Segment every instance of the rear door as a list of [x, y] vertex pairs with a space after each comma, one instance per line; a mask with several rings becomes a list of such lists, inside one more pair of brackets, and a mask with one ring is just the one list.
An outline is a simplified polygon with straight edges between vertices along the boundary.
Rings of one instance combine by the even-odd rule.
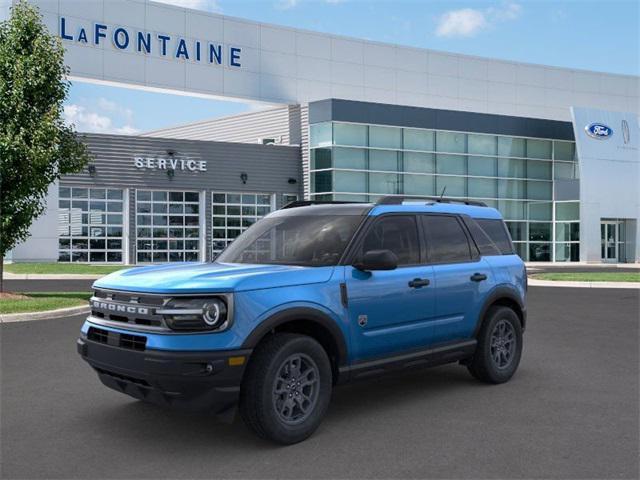
[[377, 217], [363, 234], [356, 247], [355, 260], [366, 251], [381, 249], [391, 250], [400, 259], [396, 270], [364, 272], [349, 266], [345, 266], [345, 279], [348, 295], [348, 308], [353, 350], [353, 359], [357, 361], [373, 357], [383, 356], [416, 348], [424, 347], [431, 343], [432, 331], [429, 324], [433, 317], [435, 305], [435, 292], [433, 288], [433, 268], [426, 264], [419, 237], [417, 218], [412, 214], [392, 214]]
[[428, 262], [434, 267], [436, 298], [433, 339], [434, 343], [442, 343], [469, 338], [473, 333], [481, 305], [494, 282], [489, 264], [482, 259], [462, 220], [457, 215], [420, 215], [421, 221], [427, 245]]

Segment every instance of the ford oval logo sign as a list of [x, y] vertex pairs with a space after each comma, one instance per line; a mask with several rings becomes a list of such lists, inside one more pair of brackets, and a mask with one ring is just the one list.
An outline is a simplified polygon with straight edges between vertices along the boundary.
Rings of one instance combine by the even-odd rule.
[[610, 138], [613, 134], [613, 130], [609, 127], [603, 124], [599, 123], [593, 123], [585, 127], [585, 131], [590, 137], [602, 140]]

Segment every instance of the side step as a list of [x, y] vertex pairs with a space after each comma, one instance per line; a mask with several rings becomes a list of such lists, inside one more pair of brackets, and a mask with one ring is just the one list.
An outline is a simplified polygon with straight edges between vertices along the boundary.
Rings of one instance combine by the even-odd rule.
[[339, 372], [339, 383], [343, 383], [347, 382], [379, 375], [392, 371], [407, 368], [433, 366], [459, 361], [468, 358], [474, 354], [477, 343], [477, 339], [471, 339], [460, 342], [434, 347], [427, 349], [399, 355], [374, 359], [361, 362], [348, 366], [340, 367]]

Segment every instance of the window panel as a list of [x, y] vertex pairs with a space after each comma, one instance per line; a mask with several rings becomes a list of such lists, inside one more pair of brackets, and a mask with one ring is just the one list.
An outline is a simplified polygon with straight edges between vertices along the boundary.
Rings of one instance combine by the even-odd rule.
[[334, 191], [342, 192], [367, 193], [367, 173], [363, 172], [339, 171], [334, 171]]
[[391, 171], [398, 172], [398, 152], [391, 151], [369, 150], [369, 170]]
[[321, 172], [311, 172], [311, 184], [313, 192], [328, 192], [332, 191], [332, 171], [323, 171]]
[[476, 135], [468, 134], [468, 153], [472, 154], [487, 155], [497, 155], [497, 137], [492, 135]]
[[549, 140], [526, 139], [526, 144], [527, 152], [526, 156], [530, 158], [547, 159], [552, 159], [552, 142]]
[[555, 261], [562, 262], [577, 262], [580, 260], [579, 249], [580, 246], [579, 243], [557, 243], [555, 249], [555, 254], [556, 256]]
[[521, 180], [508, 180], [498, 179], [498, 198], [517, 199], [522, 199], [526, 198], [526, 188], [525, 181]]
[[557, 180], [570, 180], [579, 178], [578, 163], [558, 162], [554, 162], [554, 178]]
[[543, 181], [527, 181], [527, 198], [537, 200], [552, 200], [552, 183]]
[[558, 222], [555, 226], [555, 240], [559, 242], [579, 241], [579, 235], [580, 225], [578, 222], [568, 223]]
[[543, 262], [547, 262], [551, 261], [551, 243], [529, 243], [529, 256], [528, 261], [534, 262], [537, 261]]
[[476, 178], [470, 177], [468, 180], [468, 193], [469, 197], [476, 198], [497, 198], [497, 180], [495, 179]]
[[429, 173], [435, 173], [435, 155], [431, 153], [403, 152], [403, 170], [406, 172]]
[[528, 211], [528, 220], [544, 220], [548, 221], [552, 220], [552, 202], [542, 202], [538, 203], [534, 202], [530, 202], [527, 207]]
[[335, 148], [333, 151], [334, 158], [333, 163], [336, 168], [358, 169], [362, 170], [366, 169], [366, 149], [346, 148]]
[[520, 159], [516, 159], [498, 158], [498, 177], [521, 178], [526, 178], [526, 160]]
[[559, 202], [554, 205], [556, 205], [556, 221], [579, 220], [579, 202]]
[[498, 204], [498, 208], [501, 213], [505, 219], [512, 220], [526, 220], [525, 207], [525, 202], [503, 200], [499, 200]]
[[458, 177], [436, 176], [436, 195], [441, 195], [444, 191], [444, 196], [463, 197], [467, 196], [466, 189], [466, 177]]
[[469, 175], [497, 177], [497, 158], [493, 157], [486, 157], [468, 156], [468, 171]]
[[[369, 173], [369, 192], [377, 194], [394, 194], [399, 193], [399, 175], [395, 174], [375, 173]], [[366, 192], [365, 188], [364, 192]]]
[[448, 155], [438, 154], [436, 159], [437, 173], [449, 174], [466, 175], [467, 173], [467, 158], [463, 155]]
[[402, 149], [402, 128], [392, 127], [370, 126], [369, 129], [369, 147], [381, 148]]
[[500, 136], [498, 138], [498, 155], [506, 157], [525, 157], [526, 155], [525, 139], [521, 138], [506, 137]]
[[534, 242], [547, 242], [551, 241], [551, 237], [552, 223], [529, 222], [529, 241]]
[[559, 141], [553, 141], [554, 155], [554, 159], [559, 160], [575, 161], [575, 142]]
[[527, 178], [550, 180], [552, 179], [552, 162], [542, 161], [529, 160], [527, 163]]
[[[311, 150], [311, 169], [315, 170], [331, 168], [332, 164], [332, 150], [328, 148], [317, 148]], [[223, 198], [221, 201], [222, 202], [226, 201]]]
[[459, 153], [466, 153], [466, 134], [453, 132], [437, 131], [436, 134], [436, 148], [438, 152]]
[[333, 127], [334, 131], [334, 144], [338, 145], [357, 146], [367, 146], [367, 126], [365, 125], [346, 124], [340, 123], [335, 123]]
[[328, 146], [332, 144], [332, 122], [326, 122], [322, 123], [310, 125], [310, 147], [323, 146]]
[[435, 151], [435, 135], [433, 131], [427, 130], [414, 129], [404, 128], [404, 149], [410, 150], [414, 150]]
[[435, 195], [434, 187], [435, 177], [430, 175], [404, 175], [404, 194], [411, 195], [430, 196]]

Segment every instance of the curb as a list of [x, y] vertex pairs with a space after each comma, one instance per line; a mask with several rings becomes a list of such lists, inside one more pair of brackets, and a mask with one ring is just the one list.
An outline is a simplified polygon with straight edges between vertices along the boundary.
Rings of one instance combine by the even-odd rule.
[[58, 309], [40, 312], [29, 312], [12, 314], [0, 315], [0, 324], [38, 320], [45, 320], [82, 314], [89, 313], [90, 309], [89, 305], [81, 305], [81, 306]]
[[582, 288], [632, 289], [640, 289], [640, 282], [598, 282], [576, 281], [561, 281], [543, 280], [528, 278], [528, 285], [536, 287], [559, 287]]
[[13, 274], [5, 272], [4, 277], [5, 280], [75, 280], [96, 280], [108, 274]]

